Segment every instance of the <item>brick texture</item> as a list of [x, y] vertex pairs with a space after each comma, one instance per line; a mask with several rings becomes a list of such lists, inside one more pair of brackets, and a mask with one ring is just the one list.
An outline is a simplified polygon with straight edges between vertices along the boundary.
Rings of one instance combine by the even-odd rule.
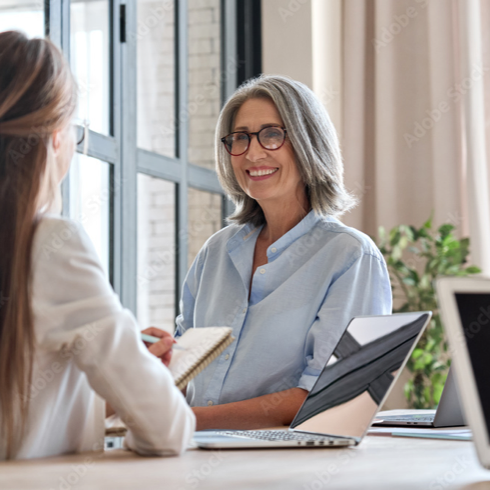
[[[138, 147], [173, 157], [175, 153], [175, 129], [174, 82], [175, 78], [174, 37], [175, 32], [173, 2], [138, 0], [138, 31], [129, 37], [137, 41], [138, 67]], [[142, 328], [152, 325], [174, 332], [175, 293], [175, 184], [140, 174], [138, 181], [138, 318]], [[220, 109], [220, 0], [189, 0], [189, 94], [188, 105], [180, 111], [181, 122], [189, 125], [189, 162], [214, 170], [214, 133]], [[189, 189], [188, 261], [190, 265], [206, 240], [221, 227], [221, 196], [193, 189]]]

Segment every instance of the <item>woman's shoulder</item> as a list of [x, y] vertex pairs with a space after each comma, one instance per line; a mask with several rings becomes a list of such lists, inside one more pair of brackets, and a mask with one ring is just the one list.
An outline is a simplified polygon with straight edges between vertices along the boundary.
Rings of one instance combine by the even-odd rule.
[[346, 225], [337, 219], [335, 218], [320, 218], [318, 228], [321, 233], [325, 234], [326, 241], [337, 247], [351, 251], [358, 251], [359, 254], [364, 255], [372, 255], [382, 260], [382, 255], [379, 249], [370, 237], [366, 234], [352, 227]]
[[[109, 297], [112, 311], [119, 309], [118, 302], [113, 298], [113, 292], [92, 242], [81, 224], [71, 220], [51, 215], [43, 215], [38, 224], [34, 237], [32, 252], [33, 303], [38, 308], [42, 305], [49, 308], [53, 305], [70, 302], [97, 296], [106, 298], [102, 301], [106, 304]], [[46, 289], [45, 284], [49, 279], [50, 287]]]
[[34, 261], [44, 258], [50, 260], [55, 256], [60, 255], [59, 252], [80, 248], [92, 251], [91, 242], [80, 224], [72, 220], [53, 214], [46, 214], [42, 216], [37, 225], [33, 241], [32, 254]]
[[227, 245], [229, 241], [243, 226], [231, 225], [219, 230], [206, 240], [196, 257], [191, 268], [201, 272], [204, 263], [210, 260], [221, 260], [225, 255], [227, 249]]
[[203, 249], [212, 247], [214, 248], [224, 246], [222, 247], [226, 247], [227, 243], [241, 231], [249, 225], [241, 225], [233, 224], [225, 227], [221, 229], [212, 235], [204, 244]]

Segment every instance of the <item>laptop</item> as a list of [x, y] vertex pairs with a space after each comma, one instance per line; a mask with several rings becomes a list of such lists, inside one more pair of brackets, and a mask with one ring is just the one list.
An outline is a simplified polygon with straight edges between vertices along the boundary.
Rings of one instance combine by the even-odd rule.
[[353, 317], [332, 355], [327, 362], [294, 419], [288, 430], [223, 430], [201, 431], [195, 433], [194, 440], [197, 446], [204, 449], [234, 448], [335, 447], [356, 445], [360, 443], [407, 361], [431, 317], [431, 311], [378, 316]]
[[[435, 428], [447, 427], [466, 426], [466, 421], [462, 409], [456, 381], [450, 368], [444, 388], [437, 409], [433, 410], [405, 410], [401, 414], [399, 410], [379, 412], [372, 426], [411, 426]], [[398, 414], [389, 414], [394, 412]]]
[[471, 429], [478, 456], [481, 463], [485, 468], [490, 469], [490, 387], [489, 383], [490, 373], [489, 361], [490, 345], [490, 278], [439, 278], [436, 282], [436, 288], [443, 324], [448, 337], [452, 362], [452, 366], [460, 391], [462, 404], [466, 418]]

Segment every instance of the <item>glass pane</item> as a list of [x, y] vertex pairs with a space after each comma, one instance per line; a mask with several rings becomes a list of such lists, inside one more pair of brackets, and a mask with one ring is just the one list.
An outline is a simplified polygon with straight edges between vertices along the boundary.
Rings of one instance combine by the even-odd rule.
[[215, 165], [214, 150], [214, 134], [220, 110], [220, 56], [220, 6], [221, 0], [189, 0], [189, 103], [188, 107], [189, 121], [189, 161], [194, 164], [213, 169]]
[[44, 6], [43, 2], [34, 0], [0, 0], [0, 32], [10, 30], [17, 30], [21, 31], [29, 37], [44, 37], [45, 33], [45, 27]]
[[109, 0], [72, 0], [70, 10], [71, 19], [70, 56], [71, 66], [79, 86], [79, 100], [77, 118], [89, 121], [91, 130], [105, 134], [109, 134], [110, 100], [110, 59], [109, 42], [110, 38], [109, 19]]
[[175, 315], [175, 220], [175, 184], [160, 179], [138, 174], [138, 247], [137, 310], [138, 322], [142, 328], [154, 326], [167, 330], [173, 334]]
[[111, 203], [110, 180], [110, 164], [91, 157], [76, 153], [70, 169], [69, 183], [70, 187], [70, 217], [80, 222], [84, 227], [91, 239], [107, 274], [110, 267], [110, 211]]
[[138, 107], [137, 142], [139, 147], [171, 157], [175, 156], [175, 57], [174, 1], [164, 1], [138, 0], [138, 26], [136, 35], [137, 49], [137, 103]]
[[188, 255], [188, 265], [190, 266], [201, 248], [209, 237], [221, 229], [222, 225], [222, 199], [221, 195], [198, 190], [189, 187], [188, 200], [188, 238], [189, 242]]

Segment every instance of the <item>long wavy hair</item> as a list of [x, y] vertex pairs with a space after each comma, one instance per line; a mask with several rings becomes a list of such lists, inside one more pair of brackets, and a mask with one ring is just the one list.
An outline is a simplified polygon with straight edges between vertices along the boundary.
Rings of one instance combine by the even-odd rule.
[[353, 208], [357, 203], [357, 199], [346, 190], [343, 180], [343, 165], [339, 143], [335, 129], [325, 108], [316, 95], [305, 85], [284, 76], [270, 75], [262, 75], [243, 83], [228, 100], [220, 113], [215, 136], [215, 145], [218, 176], [223, 188], [236, 206], [236, 210], [227, 220], [232, 223], [243, 224], [249, 222], [257, 226], [265, 222], [263, 211], [257, 202], [246, 194], [240, 186], [235, 176], [229, 155], [221, 142], [221, 138], [232, 132], [236, 115], [243, 103], [250, 99], [263, 98], [271, 100], [275, 105], [287, 130], [287, 135], [294, 151], [296, 164], [305, 186], [306, 193], [312, 208], [318, 214], [324, 216], [339, 216]]
[[50, 41], [42, 39], [28, 39], [18, 31], [0, 32], [0, 263], [0, 440], [7, 459], [15, 457], [25, 432], [28, 412], [35, 346], [35, 339], [31, 301], [31, 249], [41, 206], [53, 190], [50, 140], [54, 131], [63, 129], [69, 124], [76, 106], [77, 90], [70, 70], [61, 53]]

